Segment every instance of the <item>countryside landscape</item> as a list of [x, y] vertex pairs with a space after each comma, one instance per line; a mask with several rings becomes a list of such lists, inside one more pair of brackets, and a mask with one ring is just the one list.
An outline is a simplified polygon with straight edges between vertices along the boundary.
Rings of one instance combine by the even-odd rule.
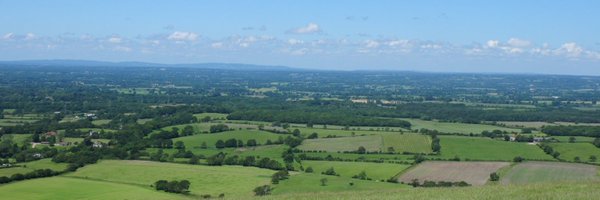
[[597, 24], [599, 3], [585, 0], [563, 1], [396, 1], [388, 0], [302, 1], [274, 0], [130, 1], [26, 1], [0, 1], [0, 183], [0, 200], [223, 200], [404, 199], [599, 199], [600, 192], [600, 30]]

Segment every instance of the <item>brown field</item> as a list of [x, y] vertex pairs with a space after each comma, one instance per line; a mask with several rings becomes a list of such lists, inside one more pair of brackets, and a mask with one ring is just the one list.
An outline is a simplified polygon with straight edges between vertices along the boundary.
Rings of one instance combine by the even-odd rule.
[[400, 182], [409, 183], [414, 179], [417, 179], [421, 182], [426, 181], [450, 181], [454, 182], [463, 181], [473, 185], [483, 185], [487, 182], [489, 175], [503, 167], [509, 166], [509, 162], [455, 162], [433, 161], [428, 161], [422, 163], [403, 174], [399, 178]]

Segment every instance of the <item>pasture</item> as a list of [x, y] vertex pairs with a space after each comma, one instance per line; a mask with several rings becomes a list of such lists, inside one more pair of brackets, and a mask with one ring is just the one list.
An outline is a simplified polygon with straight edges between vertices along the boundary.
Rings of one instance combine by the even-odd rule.
[[147, 187], [147, 188], [157, 180], [187, 180], [191, 181], [190, 192], [193, 195], [209, 194], [216, 197], [223, 192], [226, 197], [239, 198], [253, 195], [252, 190], [258, 186], [270, 183], [270, 177], [276, 171], [251, 167], [233, 166], [209, 166], [178, 164], [143, 161], [131, 161], [103, 160], [96, 164], [86, 166], [73, 173], [67, 174], [64, 176], [89, 179]]
[[[550, 143], [549, 145], [556, 151], [560, 153], [559, 158], [569, 161], [575, 161], [577, 156], [581, 162], [588, 162], [591, 156], [596, 156], [597, 159], [600, 159], [600, 149], [590, 143]], [[600, 161], [596, 159], [595, 163], [600, 163]]]
[[218, 113], [199, 113], [197, 114], [193, 114], [193, 116], [199, 120], [200, 120], [207, 116], [211, 118], [211, 120], [226, 120], [228, 114]]
[[580, 164], [574, 163], [550, 162], [528, 161], [529, 162], [520, 163], [512, 167], [501, 179], [501, 184], [524, 184], [531, 183], [548, 182], [581, 181], [599, 180], [598, 173], [598, 167], [593, 165]]
[[414, 156], [413, 155], [393, 154], [351, 154], [347, 153], [327, 152], [305, 152], [301, 154], [305, 154], [310, 157], [316, 157], [326, 159], [329, 155], [333, 158], [339, 158], [345, 160], [370, 160], [391, 161], [407, 161], [412, 162], [412, 160]]
[[426, 181], [450, 181], [455, 182], [464, 181], [473, 185], [484, 185], [488, 180], [490, 174], [499, 170], [499, 169], [511, 165], [507, 162], [450, 162], [430, 161], [426, 161], [408, 170], [399, 177], [400, 182], [409, 183], [416, 179], [421, 182]]
[[229, 131], [217, 133], [205, 134], [197, 134], [195, 135], [176, 138], [173, 139], [173, 142], [182, 141], [187, 148], [199, 148], [204, 141], [206, 143], [208, 148], [216, 148], [215, 143], [219, 140], [225, 141], [233, 138], [237, 140], [242, 140], [244, 144], [250, 139], [254, 139], [260, 144], [264, 144], [268, 141], [266, 140], [277, 141], [280, 137], [284, 138], [286, 135], [270, 133], [270, 132], [255, 130], [238, 130], [234, 131]]
[[46, 158], [48, 159], [43, 159], [35, 161], [28, 162], [22, 163], [18, 163], [16, 164], [20, 166], [8, 168], [0, 168], [0, 177], [2, 176], [6, 176], [8, 177], [14, 174], [20, 173], [23, 174], [36, 170], [41, 169], [50, 169], [54, 171], [61, 171], [65, 170], [68, 164], [64, 163], [56, 163], [52, 162], [50, 158]]
[[431, 140], [429, 136], [407, 133], [403, 134], [397, 133], [383, 133], [381, 134], [376, 134], [363, 136], [332, 138], [324, 138], [305, 140], [299, 149], [304, 150], [310, 150], [312, 151], [317, 150], [331, 152], [356, 151], [359, 146], [363, 146], [369, 152], [379, 151], [388, 152], [388, 148], [393, 148], [396, 153], [408, 152], [417, 153], [431, 153]]
[[359, 162], [347, 162], [325, 161], [303, 161], [302, 164], [305, 169], [308, 167], [313, 167], [314, 173], [319, 174], [324, 171], [331, 167], [333, 167], [335, 171], [343, 177], [347, 177], [349, 178], [362, 172], [362, 171], [366, 172], [367, 176], [368, 177], [374, 180], [386, 180], [396, 175], [411, 166], [408, 165], [385, 163]]
[[[476, 160], [499, 161], [512, 161], [515, 157], [520, 156], [526, 159], [539, 160], [554, 160], [552, 157], [544, 153], [540, 148], [535, 145], [524, 143], [510, 142], [481, 137], [448, 136], [440, 136], [441, 154], [439, 157], [448, 159], [458, 157], [462, 160]], [[431, 156], [433, 158], [439, 156]]]
[[499, 130], [503, 131], [520, 133], [522, 131], [519, 129], [509, 128], [503, 127], [484, 124], [476, 124], [458, 123], [454, 123], [433, 121], [429, 121], [418, 119], [414, 119], [404, 118], [402, 119], [408, 121], [412, 124], [411, 129], [416, 130], [423, 128], [432, 130], [436, 130], [440, 132], [449, 133], [455, 133], [468, 134], [472, 133], [475, 134], [479, 134], [484, 131], [488, 131]]
[[154, 199], [159, 200], [182, 199], [189, 199], [186, 196], [155, 191], [154, 189], [148, 186], [141, 187], [141, 186], [116, 183], [112, 182], [92, 180], [80, 178], [59, 177], [42, 178], [17, 182], [0, 186], [1, 199], [37, 200], [40, 199], [88, 199], [92, 200], [115, 199], [124, 199], [139, 200]]
[[[580, 142], [589, 142], [589, 143], [593, 142], [595, 138], [593, 137], [579, 136], [572, 136], [573, 137], [575, 138], [575, 142], [577, 143]], [[571, 136], [558, 136], [552, 136], [552, 138], [556, 139], [560, 142], [569, 142]]]
[[[354, 191], [365, 191], [400, 188], [407, 188], [407, 185], [389, 183], [354, 179], [345, 177], [323, 175], [316, 173], [303, 173], [295, 175], [291, 175], [287, 180], [282, 181], [278, 184], [274, 185], [273, 196], [276, 199], [287, 199], [279, 197], [280, 194], [300, 194], [304, 193], [327, 192]], [[323, 187], [319, 181], [324, 178], [327, 178], [327, 184]], [[320, 199], [322, 198], [313, 196], [313, 199]]]

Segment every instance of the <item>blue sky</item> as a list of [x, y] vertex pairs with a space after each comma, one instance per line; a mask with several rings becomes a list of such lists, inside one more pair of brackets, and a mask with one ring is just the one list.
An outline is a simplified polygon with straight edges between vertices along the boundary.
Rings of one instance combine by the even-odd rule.
[[600, 75], [600, 29], [598, 25], [600, 1], [385, 1], [216, 1], [93, 1], [62, 0], [44, 1], [0, 1], [0, 60], [45, 59], [83, 59], [113, 61], [138, 61], [170, 63], [223, 62], [276, 65], [323, 69], [368, 69], [469, 72], [588, 74]]

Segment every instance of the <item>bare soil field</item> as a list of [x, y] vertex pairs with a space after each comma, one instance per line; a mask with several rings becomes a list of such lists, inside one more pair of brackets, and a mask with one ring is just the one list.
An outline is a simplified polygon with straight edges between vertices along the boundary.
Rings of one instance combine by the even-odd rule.
[[473, 185], [483, 185], [489, 180], [489, 175], [503, 167], [509, 166], [509, 162], [455, 162], [433, 161], [428, 161], [422, 163], [403, 174], [399, 178], [400, 182], [408, 183], [417, 178], [421, 182], [426, 181], [450, 181], [454, 182], [463, 181]]

